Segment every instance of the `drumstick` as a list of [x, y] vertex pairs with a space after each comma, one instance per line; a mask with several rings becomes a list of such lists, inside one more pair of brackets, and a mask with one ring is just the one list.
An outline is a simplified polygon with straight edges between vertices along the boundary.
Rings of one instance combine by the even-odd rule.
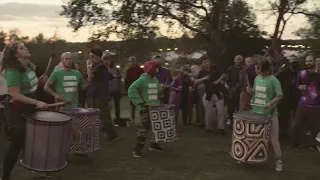
[[54, 56], [53, 51], [55, 48], [55, 44], [54, 42], [51, 49], [51, 53], [48, 64], [47, 65], [46, 69], [43, 75], [47, 75], [52, 63], [53, 57]]
[[255, 106], [264, 107], [264, 105], [258, 104], [250, 104], [251, 106]]
[[61, 102], [50, 104], [48, 104], [48, 107], [50, 107], [63, 106], [68, 104], [72, 104], [72, 102], [70, 101], [64, 101], [66, 102]]

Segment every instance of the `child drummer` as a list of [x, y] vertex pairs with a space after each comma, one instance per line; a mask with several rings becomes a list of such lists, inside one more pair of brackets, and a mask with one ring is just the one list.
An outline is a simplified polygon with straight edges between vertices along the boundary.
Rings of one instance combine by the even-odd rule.
[[[134, 148], [133, 157], [139, 158], [142, 157], [141, 152], [145, 142], [146, 138], [147, 131], [150, 126], [150, 120], [148, 106], [160, 105], [160, 101], [158, 97], [160, 90], [160, 85], [158, 81], [155, 77], [158, 71], [157, 62], [152, 60], [145, 63], [143, 68], [145, 73], [142, 74], [139, 79], [138, 79], [129, 87], [128, 91], [128, 95], [133, 104], [136, 106], [140, 113], [140, 117], [141, 125], [138, 131], [137, 136], [137, 142]], [[162, 152], [163, 150], [161, 146], [155, 142], [151, 142], [149, 150], [152, 151], [157, 151]]]
[[283, 95], [280, 82], [276, 77], [272, 75], [272, 65], [266, 57], [261, 57], [258, 62], [256, 66], [256, 70], [258, 75], [255, 79], [254, 83], [254, 87], [252, 89], [247, 87], [247, 92], [252, 94], [252, 111], [258, 114], [267, 115], [271, 115], [271, 129], [270, 136], [272, 148], [273, 148], [276, 160], [276, 166], [275, 171], [282, 171], [283, 165], [282, 161], [282, 157], [280, 145], [278, 138], [279, 138], [279, 124], [278, 119], [277, 104], [281, 99]]

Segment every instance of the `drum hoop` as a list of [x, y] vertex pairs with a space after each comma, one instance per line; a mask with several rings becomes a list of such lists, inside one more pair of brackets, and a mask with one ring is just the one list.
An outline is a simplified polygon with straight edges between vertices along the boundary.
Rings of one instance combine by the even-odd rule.
[[173, 108], [176, 106], [172, 104], [163, 104], [166, 106], [159, 105], [151, 106], [150, 105], [149, 110], [153, 110], [168, 109]]
[[69, 115], [63, 112], [60, 112], [52, 110], [47, 110], [41, 109], [33, 112], [37, 112], [42, 111], [51, 112], [55, 112], [60, 113], [70, 117], [71, 118], [69, 120], [68, 120], [61, 122], [52, 122], [40, 120], [27, 116], [29, 115], [23, 114], [23, 115], [27, 120], [27, 122], [31, 122], [33, 124], [44, 124], [57, 125], [68, 124], [71, 120], [72, 122], [72, 117]]
[[[248, 122], [256, 124], [266, 124], [271, 122], [271, 116], [269, 115], [262, 115], [260, 116], [264, 116], [268, 117], [267, 120], [258, 122], [251, 120], [244, 119], [243, 117], [239, 117], [235, 115], [237, 114], [236, 112], [233, 116], [234, 120], [240, 121], [239, 120]], [[260, 115], [259, 113], [258, 115]]]
[[80, 112], [80, 113], [78, 112], [74, 113], [70, 112], [66, 112], [67, 110], [68, 109], [63, 109], [58, 112], [60, 112], [64, 113], [70, 116], [70, 115], [74, 116], [75, 115], [94, 115], [99, 114], [100, 110], [96, 108], [67, 108], [70, 109], [92, 109], [95, 111], [89, 112]]

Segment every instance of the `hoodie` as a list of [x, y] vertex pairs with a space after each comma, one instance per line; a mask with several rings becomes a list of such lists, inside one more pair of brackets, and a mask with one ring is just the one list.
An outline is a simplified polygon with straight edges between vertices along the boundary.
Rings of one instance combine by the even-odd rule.
[[134, 105], [136, 105], [138, 110], [143, 110], [147, 109], [143, 106], [144, 103], [150, 106], [153, 106], [160, 105], [160, 101], [158, 95], [160, 90], [160, 86], [159, 81], [155, 78], [157, 77], [152, 77], [146, 73], [143, 73], [140, 77], [139, 79], [138, 79], [129, 87], [128, 92], [129, 99], [131, 100]]

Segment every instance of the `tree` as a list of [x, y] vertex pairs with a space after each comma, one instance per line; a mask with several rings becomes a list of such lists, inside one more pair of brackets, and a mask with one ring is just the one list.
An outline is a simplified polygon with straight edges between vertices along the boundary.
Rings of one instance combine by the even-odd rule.
[[143, 38], [147, 38], [154, 33], [159, 34], [159, 27], [165, 24], [169, 27], [169, 31], [178, 27], [181, 32], [195, 36], [201, 37], [203, 41], [206, 45], [206, 49], [210, 57], [215, 60], [219, 59], [226, 53], [227, 49], [226, 39], [239, 36], [260, 36], [259, 28], [255, 24], [255, 16], [251, 11], [246, 2], [240, 0], [229, 2], [229, 0], [136, 0], [103, 0], [99, 1], [87, 0], [80, 1], [76, 0], [69, 0], [63, 6], [62, 16], [69, 18], [69, 25], [76, 31], [85, 26], [95, 27], [99, 27], [100, 30], [95, 32], [94, 35], [97, 39], [105, 39], [110, 37], [110, 35], [115, 34], [122, 39]]
[[301, 28], [295, 33], [299, 36], [305, 39], [308, 39], [309, 44], [311, 45], [312, 51], [319, 55], [320, 55], [320, 41], [319, 43], [320, 37], [320, 8], [319, 10], [312, 12], [313, 16], [309, 16], [308, 18], [308, 22], [310, 26], [311, 27], [305, 28]]
[[44, 36], [43, 33], [39, 33], [37, 36], [32, 39], [32, 42], [38, 44], [42, 44], [46, 42], [47, 41]]
[[7, 34], [8, 41], [13, 42], [19, 41], [23, 42], [27, 42], [29, 39], [29, 37], [27, 36], [22, 36], [20, 31], [17, 29], [14, 29], [10, 30]]

